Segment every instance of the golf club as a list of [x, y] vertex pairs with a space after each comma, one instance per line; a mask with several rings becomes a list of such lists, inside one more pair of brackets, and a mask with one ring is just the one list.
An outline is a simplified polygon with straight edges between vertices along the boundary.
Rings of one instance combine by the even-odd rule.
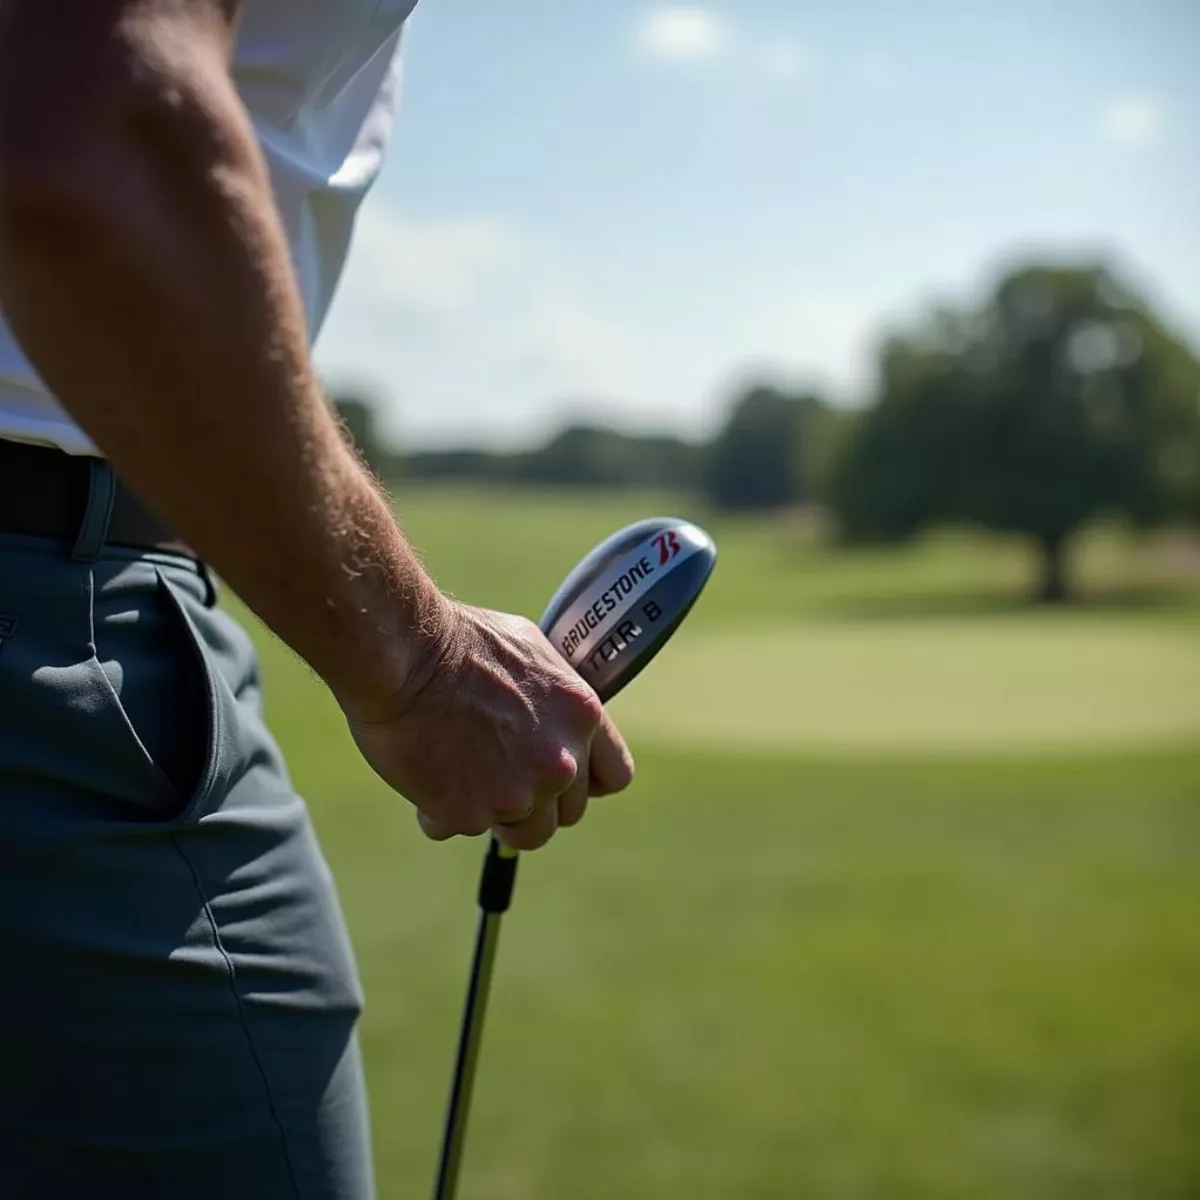
[[[627, 526], [603, 541], [576, 566], [549, 602], [539, 626], [567, 662], [592, 686], [606, 703], [645, 668], [671, 636], [696, 601], [716, 563], [716, 547], [710, 536], [692, 522], [670, 518], [653, 518]], [[518, 855], [492, 838], [478, 888], [479, 919], [433, 1200], [452, 1200], [455, 1194], [501, 918], [510, 905], [515, 882]]]

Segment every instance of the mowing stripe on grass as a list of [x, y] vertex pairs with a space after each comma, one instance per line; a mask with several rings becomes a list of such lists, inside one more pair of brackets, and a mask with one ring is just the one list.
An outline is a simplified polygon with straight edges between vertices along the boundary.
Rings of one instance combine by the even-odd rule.
[[1119, 619], [1020, 621], [1001, 618], [760, 626], [749, 630], [693, 629], [667, 649], [640, 685], [613, 703], [613, 712], [631, 739], [681, 745], [863, 752], [1032, 752], [1094, 746], [1135, 746], [1187, 741], [1200, 737], [1200, 640], [1184, 626], [1135, 625]]

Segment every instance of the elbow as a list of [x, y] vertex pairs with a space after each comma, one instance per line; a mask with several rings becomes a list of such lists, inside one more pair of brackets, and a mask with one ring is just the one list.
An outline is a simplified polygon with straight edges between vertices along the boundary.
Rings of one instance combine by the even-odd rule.
[[52, 250], [60, 255], [76, 237], [101, 245], [117, 234], [147, 233], [166, 198], [197, 173], [195, 125], [184, 106], [159, 89], [119, 81], [96, 86], [65, 101], [56, 88], [48, 87], [31, 96], [27, 90], [19, 103], [0, 86], [0, 252], [7, 256]]
[[85, 204], [93, 202], [97, 187], [103, 185], [102, 171], [111, 175], [120, 158], [114, 152], [108, 102], [96, 103], [97, 96], [71, 100], [50, 95], [51, 87], [18, 90], [0, 83], [0, 242], [7, 252], [46, 224]]
[[102, 45], [57, 55], [45, 47], [15, 45], [0, 37], [0, 54], [6, 62], [38, 61], [37, 70], [0, 70], [0, 201], [21, 207], [47, 193], [53, 197], [101, 182], [117, 188], [132, 160], [156, 161], [165, 167], [189, 162], [197, 147], [213, 140], [212, 129], [219, 119], [221, 85], [231, 86], [226, 72], [203, 47], [189, 47], [169, 53], [112, 39]]
[[78, 253], [81, 248], [94, 247], [96, 235], [104, 236], [109, 233], [107, 205], [98, 202], [83, 172], [72, 173], [69, 159], [48, 165], [37, 162], [14, 162], [0, 157], [0, 270], [6, 275], [38, 262], [62, 259]]
[[78, 177], [71, 174], [69, 162], [61, 161], [52, 164], [15, 160], [0, 153], [0, 245], [7, 254], [18, 249], [51, 220], [57, 219], [64, 212], [79, 207], [84, 199], [84, 187]]
[[[63, 62], [41, 55], [39, 70], [0, 70], [0, 255], [8, 264], [48, 254], [60, 261], [85, 246], [89, 253], [120, 240], [157, 245], [174, 237], [162, 215], [169, 209], [194, 225], [225, 217], [210, 196], [216, 175], [258, 179], [266, 173], [223, 60], [206, 45], [135, 47], [111, 42], [77, 51]], [[0, 37], [0, 49], [11, 62], [33, 62], [29, 54]]]
[[124, 225], [156, 211], [166, 199], [202, 188], [216, 167], [261, 174], [248, 124], [238, 112], [232, 86], [201, 63], [169, 74], [109, 76], [74, 91], [64, 81], [50, 82], [18, 97], [0, 81], [0, 240], [9, 241], [24, 229], [82, 213]]
[[44, 169], [40, 164], [14, 163], [0, 156], [0, 260], [6, 271], [32, 253], [39, 253], [63, 231], [64, 221], [78, 221], [86, 206], [86, 198], [79, 183], [72, 182], [68, 172], [54, 168]]

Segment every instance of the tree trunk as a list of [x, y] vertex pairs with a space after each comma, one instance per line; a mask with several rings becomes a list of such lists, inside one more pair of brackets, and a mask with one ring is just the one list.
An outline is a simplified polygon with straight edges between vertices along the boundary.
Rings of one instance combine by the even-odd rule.
[[1053, 604], [1065, 603], [1070, 599], [1066, 566], [1066, 550], [1067, 538], [1064, 533], [1044, 535], [1039, 542], [1042, 558], [1042, 573], [1038, 597], [1040, 603]]

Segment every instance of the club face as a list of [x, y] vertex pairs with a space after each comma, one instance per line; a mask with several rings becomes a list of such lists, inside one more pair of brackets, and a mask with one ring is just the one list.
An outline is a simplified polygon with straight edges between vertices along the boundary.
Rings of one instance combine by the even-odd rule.
[[551, 600], [540, 624], [550, 641], [605, 701], [611, 699], [653, 659], [692, 607], [711, 574], [716, 562], [716, 547], [710, 536], [693, 522], [667, 517], [641, 521], [622, 529], [601, 543], [577, 565]]

